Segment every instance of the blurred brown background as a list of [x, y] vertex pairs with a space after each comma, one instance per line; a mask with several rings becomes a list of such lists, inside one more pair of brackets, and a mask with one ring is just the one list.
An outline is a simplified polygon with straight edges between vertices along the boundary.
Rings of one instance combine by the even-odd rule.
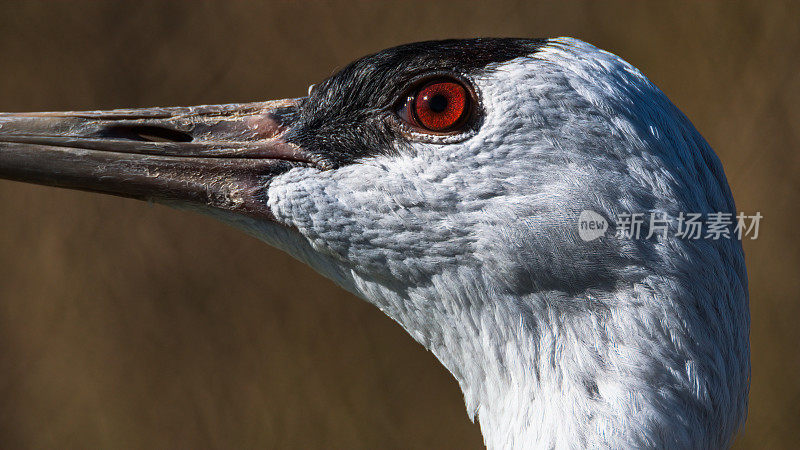
[[[376, 309], [346, 293], [291, 258], [209, 218], [129, 200], [0, 181], [0, 448], [143, 448], [147, 447], [214, 448], [480, 448], [480, 429], [468, 421], [457, 384], [435, 359]], [[585, 2], [388, 3], [102, 2], [1, 2], [0, 25], [0, 111], [60, 110], [251, 101], [305, 95], [306, 88], [361, 55], [401, 43], [434, 38], [482, 36], [576, 36], [616, 53], [642, 69], [693, 121], [722, 158], [740, 210], [764, 214], [760, 239], [745, 242], [750, 277], [753, 371], [749, 418], [737, 448], [797, 447], [800, 422], [800, 298], [798, 229], [800, 189], [800, 32], [798, 3], [762, 2], [633, 3]]]

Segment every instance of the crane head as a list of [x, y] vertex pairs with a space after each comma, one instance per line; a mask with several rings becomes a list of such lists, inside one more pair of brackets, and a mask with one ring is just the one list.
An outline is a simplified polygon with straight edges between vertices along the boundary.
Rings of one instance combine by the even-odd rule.
[[668, 235], [628, 240], [611, 232], [592, 240], [581, 239], [577, 221], [586, 210], [608, 223], [623, 213], [736, 212], [718, 157], [680, 111], [642, 73], [618, 57], [572, 38], [541, 40], [509, 39], [448, 40], [404, 45], [364, 57], [310, 88], [306, 97], [248, 104], [78, 112], [0, 114], [0, 178], [113, 194], [197, 210], [231, 223], [299, 258], [355, 294], [378, 306], [441, 360], [461, 384], [470, 415], [478, 415], [488, 443], [504, 448], [536, 441], [543, 446], [572, 446], [569, 436], [580, 436], [579, 446], [724, 446], [745, 418], [749, 377], [747, 286], [741, 244], [734, 240], [683, 240]]

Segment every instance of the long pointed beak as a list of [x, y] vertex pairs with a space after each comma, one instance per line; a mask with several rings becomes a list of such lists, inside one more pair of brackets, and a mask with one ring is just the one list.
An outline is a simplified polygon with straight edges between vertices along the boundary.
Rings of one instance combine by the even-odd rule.
[[0, 178], [104, 193], [145, 200], [224, 209], [257, 216], [270, 216], [265, 204], [266, 187], [271, 177], [299, 165], [314, 165], [313, 157], [300, 148], [282, 139], [298, 99], [256, 103], [166, 108], [126, 109], [104, 111], [0, 114]]

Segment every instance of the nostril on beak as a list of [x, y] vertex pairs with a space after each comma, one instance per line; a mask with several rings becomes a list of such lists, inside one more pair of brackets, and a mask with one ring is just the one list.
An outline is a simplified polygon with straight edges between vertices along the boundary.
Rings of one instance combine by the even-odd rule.
[[116, 125], [105, 128], [99, 135], [105, 138], [129, 140], [147, 142], [189, 142], [193, 141], [193, 136], [185, 132], [168, 128], [150, 125]]

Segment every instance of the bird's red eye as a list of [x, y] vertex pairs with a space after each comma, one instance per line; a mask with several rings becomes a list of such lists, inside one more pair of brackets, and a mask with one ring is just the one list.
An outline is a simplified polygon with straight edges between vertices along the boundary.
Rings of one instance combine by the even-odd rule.
[[468, 115], [470, 103], [470, 96], [465, 87], [456, 81], [446, 80], [436, 80], [428, 83], [421, 87], [408, 101], [404, 107], [406, 117], [424, 129], [435, 132], [443, 132], [452, 131], [462, 124]]

